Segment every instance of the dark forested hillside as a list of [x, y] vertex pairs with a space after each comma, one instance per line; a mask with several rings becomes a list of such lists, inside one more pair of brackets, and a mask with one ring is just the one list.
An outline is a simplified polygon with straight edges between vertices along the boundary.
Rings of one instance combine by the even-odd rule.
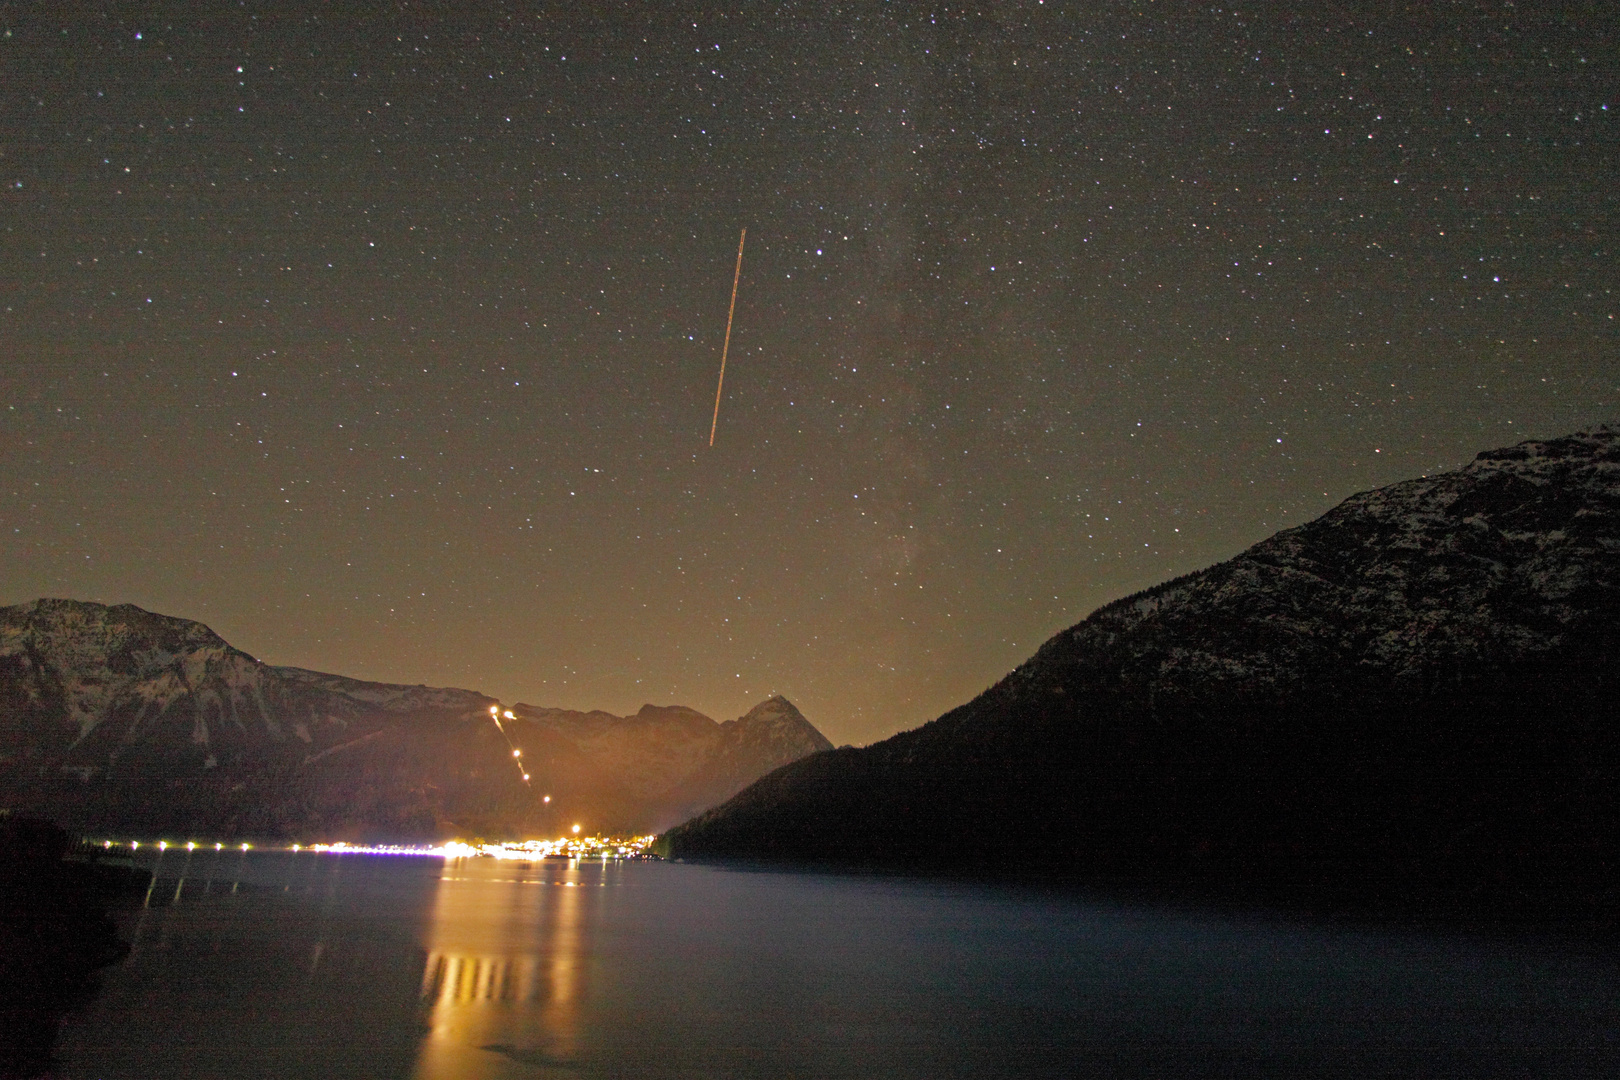
[[867, 748], [823, 754], [785, 767], [664, 838], [671, 854], [859, 861], [939, 867], [1033, 862], [1078, 878], [1335, 898], [1375, 905], [1472, 905], [1530, 910], [1610, 908], [1615, 895], [1620, 763], [1620, 437], [1606, 429], [1484, 453], [1464, 469], [1358, 494], [1312, 523], [1277, 534], [1229, 561], [1109, 605], [1045, 643], [1035, 656], [977, 698], [928, 725]]

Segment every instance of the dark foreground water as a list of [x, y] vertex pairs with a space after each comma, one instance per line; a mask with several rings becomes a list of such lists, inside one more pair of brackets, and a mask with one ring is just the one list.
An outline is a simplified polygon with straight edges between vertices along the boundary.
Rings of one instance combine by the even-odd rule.
[[1071, 895], [909, 880], [738, 871], [667, 863], [572, 864], [171, 850], [163, 857], [149, 906], [128, 922], [134, 953], [106, 976], [102, 994], [66, 1024], [58, 1051], [62, 1075], [77, 1080], [169, 1077], [471, 1080], [546, 1077], [1338, 1077], [1552, 1077], [1620, 1075], [1620, 966], [1605, 948], [1543, 936], [1487, 937], [1450, 932], [1374, 931], [1091, 902]]

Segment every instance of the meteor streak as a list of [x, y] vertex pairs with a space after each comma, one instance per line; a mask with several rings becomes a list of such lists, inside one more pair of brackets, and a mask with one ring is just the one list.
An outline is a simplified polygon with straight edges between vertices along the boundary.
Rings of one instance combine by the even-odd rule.
[[734, 312], [746, 233], [746, 227], [741, 232], [732, 292], [722, 353], [722, 359], [709, 443], [709, 447], [713, 446], [717, 425], [725, 367]]

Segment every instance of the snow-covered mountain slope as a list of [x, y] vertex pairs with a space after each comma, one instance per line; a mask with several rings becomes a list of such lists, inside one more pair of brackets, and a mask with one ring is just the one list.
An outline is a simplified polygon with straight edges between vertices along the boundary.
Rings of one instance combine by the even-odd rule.
[[1620, 605], [1620, 432], [1602, 429], [1483, 453], [1464, 469], [1357, 494], [1313, 522], [1274, 535], [1227, 562], [1111, 604], [1046, 643], [1025, 669], [1111, 670], [1223, 680], [1299, 679], [1319, 671], [1415, 673], [1428, 669], [1507, 665], [1608, 663]]
[[150, 613], [131, 605], [107, 606], [70, 600], [44, 599], [0, 611], [0, 762], [22, 763], [38, 758], [87, 776], [114, 770], [125, 757], [161, 758], [170, 770], [209, 770], [224, 764], [258, 764], [301, 759], [363, 734], [390, 716], [415, 715], [467, 718], [480, 714], [493, 700], [470, 691], [369, 683], [294, 668], [270, 666], [231, 646], [202, 623]]

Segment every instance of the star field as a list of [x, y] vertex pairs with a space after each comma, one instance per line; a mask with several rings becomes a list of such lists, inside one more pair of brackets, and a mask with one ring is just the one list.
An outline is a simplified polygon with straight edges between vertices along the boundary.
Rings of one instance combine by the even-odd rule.
[[[366, 678], [470, 687], [516, 702], [628, 712], [648, 700], [733, 717], [769, 692], [785, 693], [835, 742], [868, 742], [959, 705], [1102, 602], [1220, 560], [1365, 488], [1465, 463], [1476, 451], [1613, 419], [1620, 411], [1615, 285], [1618, 21], [1599, 4], [1560, 11], [1467, 2], [1372, 14], [1325, 6], [1029, 3], [976, 7], [901, 4], [377, 6], [363, 14], [298, 4], [15, 7], [0, 13], [0, 603], [50, 595], [126, 603], [201, 620], [259, 658]], [[706, 444], [739, 229], [749, 230], [715, 447]]]

